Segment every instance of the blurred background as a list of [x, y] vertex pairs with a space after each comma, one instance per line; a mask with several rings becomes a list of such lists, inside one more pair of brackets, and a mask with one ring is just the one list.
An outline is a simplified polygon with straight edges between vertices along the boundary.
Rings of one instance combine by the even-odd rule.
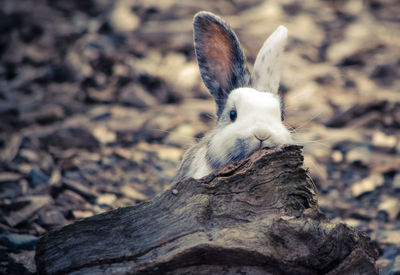
[[305, 163], [319, 191], [319, 206], [334, 222], [343, 222], [367, 232], [379, 245], [381, 256], [377, 264], [382, 274], [400, 270], [400, 3], [395, 0], [346, 1], [242, 0], [210, 1], [146, 0], [1, 0], [0, 13], [0, 274], [30, 274], [35, 272], [34, 248], [39, 236], [52, 229], [95, 214], [148, 200], [168, 188], [184, 151], [214, 125], [215, 104], [201, 81], [193, 49], [192, 17], [199, 10], [211, 11], [223, 17], [237, 33], [251, 68], [258, 51], [269, 34], [282, 23], [290, 30], [282, 71], [281, 92], [286, 104], [286, 124], [293, 129], [297, 143], [304, 145]]

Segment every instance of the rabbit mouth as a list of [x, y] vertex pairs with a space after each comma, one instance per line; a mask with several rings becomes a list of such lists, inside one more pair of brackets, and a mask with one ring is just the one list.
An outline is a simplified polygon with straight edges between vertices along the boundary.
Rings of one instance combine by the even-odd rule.
[[269, 146], [265, 144], [262, 143], [264, 142], [260, 142], [258, 146], [257, 150], [260, 150], [264, 148], [269, 148]]
[[253, 152], [264, 149], [264, 148], [269, 149], [273, 147], [274, 146], [272, 146], [268, 144], [262, 143], [264, 142], [259, 142], [258, 144], [253, 151]]
[[274, 144], [268, 143], [267, 144], [263, 142], [260, 142], [258, 146], [257, 150], [265, 149], [269, 149], [274, 148], [278, 146], [278, 144]]

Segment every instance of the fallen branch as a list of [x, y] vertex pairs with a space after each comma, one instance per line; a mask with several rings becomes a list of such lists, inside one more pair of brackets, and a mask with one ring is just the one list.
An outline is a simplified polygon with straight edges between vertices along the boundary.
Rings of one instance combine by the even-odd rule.
[[374, 264], [377, 257], [377, 250], [366, 234], [343, 224], [332, 224], [319, 210], [314, 187], [303, 165], [303, 158], [300, 146], [285, 146], [274, 149], [265, 149], [256, 152], [248, 158], [236, 164], [232, 164], [200, 180], [188, 179], [177, 183], [169, 190], [150, 201], [136, 206], [122, 208], [85, 219], [43, 236], [38, 244], [36, 258], [39, 274], [124, 274], [230, 274], [236, 272], [255, 274], [377, 274]]

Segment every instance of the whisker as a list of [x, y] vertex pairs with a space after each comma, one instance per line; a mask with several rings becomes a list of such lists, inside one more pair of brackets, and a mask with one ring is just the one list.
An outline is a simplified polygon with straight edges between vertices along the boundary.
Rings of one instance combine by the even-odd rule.
[[203, 113], [201, 114], [209, 119], [213, 120], [215, 123], [217, 120], [217, 119], [214, 115], [207, 113]]
[[298, 129], [301, 129], [306, 126], [316, 118], [320, 116], [322, 113], [323, 112], [318, 112], [318, 113], [314, 115], [310, 118], [298, 126], [294, 128]]
[[[149, 130], [154, 131], [156, 131], [166, 133], [170, 133], [168, 134], [172, 133], [172, 131], [159, 129], [154, 128]], [[180, 135], [183, 137], [187, 138], [189, 140], [196, 141], [196, 138], [192, 136], [184, 135]]]
[[301, 145], [316, 144], [320, 145], [328, 149], [332, 148], [331, 147], [331, 146], [320, 141], [316, 140], [317, 141], [302, 141], [298, 143]]
[[294, 142], [300, 145], [317, 144], [321, 145], [327, 148], [330, 148], [331, 146], [332, 145], [322, 142], [324, 141], [328, 141], [334, 139], [334, 137], [315, 138], [309, 139], [300, 136], [298, 135], [302, 133], [301, 132], [297, 133], [298, 132], [294, 131], [293, 138]]

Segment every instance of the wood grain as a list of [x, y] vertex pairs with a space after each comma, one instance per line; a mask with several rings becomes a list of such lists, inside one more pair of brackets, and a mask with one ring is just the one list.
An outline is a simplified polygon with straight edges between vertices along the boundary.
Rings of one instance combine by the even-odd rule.
[[292, 145], [258, 151], [245, 160], [228, 166], [200, 180], [188, 179], [177, 183], [169, 190], [152, 200], [136, 206], [122, 208], [91, 217], [46, 234], [38, 243], [36, 259], [39, 274], [231, 274], [237, 272], [248, 274], [377, 274], [374, 263], [378, 255], [377, 250], [366, 234], [342, 224], [331, 223], [319, 210], [314, 186], [304, 167], [301, 147]]

